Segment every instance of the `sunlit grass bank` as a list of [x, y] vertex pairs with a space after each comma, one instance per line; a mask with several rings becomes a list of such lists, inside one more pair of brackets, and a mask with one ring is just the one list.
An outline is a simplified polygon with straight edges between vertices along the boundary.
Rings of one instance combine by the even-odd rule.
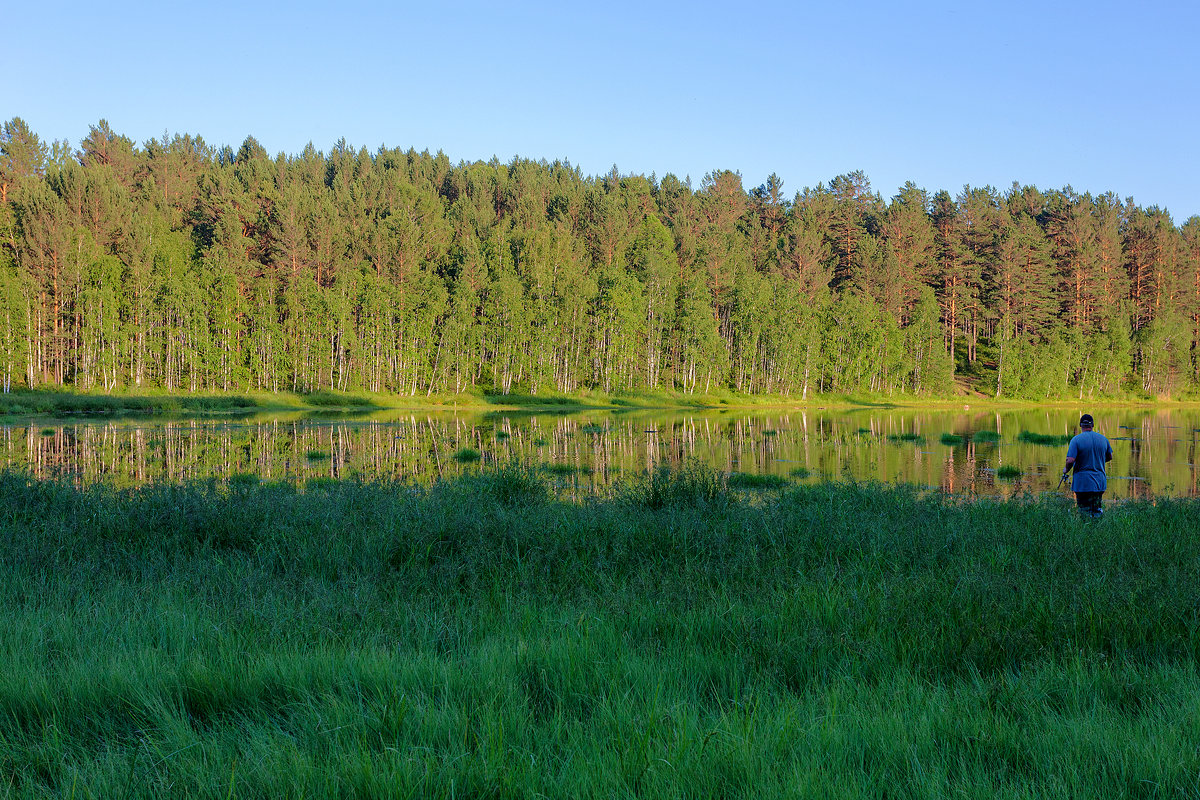
[[[109, 393], [85, 392], [56, 388], [0, 393], [0, 422], [26, 417], [204, 416], [259, 411], [362, 412], [384, 410], [434, 410], [564, 412], [598, 409], [623, 411], [676, 409], [764, 410], [809, 408], [819, 410], [871, 407], [902, 408], [1021, 408], [1048, 404], [987, 398], [931, 397], [912, 395], [811, 395], [806, 398], [783, 395], [752, 395], [721, 389], [703, 393], [655, 390], [608, 393], [586, 390], [564, 395], [551, 392], [494, 394], [475, 389], [458, 394], [429, 394], [401, 395], [355, 391], [271, 392], [188, 392], [147, 389]], [[1188, 405], [1180, 402], [1162, 404], [1143, 400], [1140, 405]], [[1063, 401], [1059, 405], [1079, 406], [1078, 400]], [[1094, 410], [1106, 404], [1098, 402], [1086, 406]], [[1127, 407], [1138, 403], [1108, 403]]]
[[202, 416], [212, 414], [227, 414], [259, 410], [326, 409], [359, 409], [377, 407], [371, 399], [351, 393], [317, 392], [304, 394], [288, 393], [173, 393], [162, 391], [110, 394], [77, 393], [69, 391], [39, 390], [0, 393], [0, 417], [48, 416], [53, 417], [174, 416]]
[[1099, 522], [1085, 522], [1059, 502], [964, 503], [906, 488], [842, 484], [760, 487], [691, 467], [632, 479], [610, 496], [576, 503], [556, 499], [558, 476], [521, 468], [485, 469], [434, 487], [325, 481], [299, 487], [244, 480], [122, 490], [0, 478], [0, 795], [14, 797], [1195, 797], [1198, 793], [1200, 502], [1125, 503]]

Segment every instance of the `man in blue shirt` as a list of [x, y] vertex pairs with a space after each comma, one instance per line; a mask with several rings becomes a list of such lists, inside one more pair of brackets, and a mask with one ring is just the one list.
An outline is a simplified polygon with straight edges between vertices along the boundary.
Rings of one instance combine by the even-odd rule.
[[1105, 464], [1112, 459], [1112, 448], [1105, 436], [1093, 430], [1093, 417], [1086, 413], [1081, 416], [1079, 423], [1081, 432], [1071, 439], [1063, 473], [1063, 479], [1073, 469], [1072, 489], [1076, 494], [1077, 504], [1081, 515], [1096, 518], [1102, 515], [1102, 496], [1107, 487], [1105, 469]]

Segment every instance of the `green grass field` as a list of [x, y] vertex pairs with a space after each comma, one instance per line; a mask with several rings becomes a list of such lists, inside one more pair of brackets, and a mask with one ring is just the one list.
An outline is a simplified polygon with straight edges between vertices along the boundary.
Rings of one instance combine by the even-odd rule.
[[0, 797], [331, 797], [980, 797], [1195, 797], [1200, 795], [1200, 604], [1200, 502], [1125, 503], [1099, 522], [1085, 522], [1060, 502], [962, 502], [906, 488], [827, 483], [763, 491], [690, 466], [631, 479], [607, 496], [572, 503], [555, 498], [553, 477], [518, 467], [488, 468], [431, 488], [325, 480], [300, 487], [251, 481], [117, 489], [0, 478]]

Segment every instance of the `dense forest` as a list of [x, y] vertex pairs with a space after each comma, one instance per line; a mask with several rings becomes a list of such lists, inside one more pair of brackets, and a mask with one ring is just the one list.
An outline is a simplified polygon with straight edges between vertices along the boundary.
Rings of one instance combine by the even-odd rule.
[[234, 150], [181, 134], [137, 144], [100, 121], [75, 149], [63, 142], [45, 143], [18, 117], [0, 134], [0, 381], [4, 390], [58, 386], [104, 391], [157, 387], [172, 391], [345, 390], [419, 394], [483, 391], [532, 394], [669, 389], [683, 392], [952, 394], [957, 381], [1000, 397], [1188, 396], [1200, 391], [1200, 216], [1177, 227], [1165, 210], [1115, 198], [1017, 185], [928, 192], [910, 183], [887, 201], [857, 171], [787, 197], [777, 175], [748, 190], [737, 171], [713, 170], [695, 186], [672, 175], [585, 175], [570, 163], [523, 160], [453, 163], [442, 153], [348, 147], [271, 157], [253, 137]]

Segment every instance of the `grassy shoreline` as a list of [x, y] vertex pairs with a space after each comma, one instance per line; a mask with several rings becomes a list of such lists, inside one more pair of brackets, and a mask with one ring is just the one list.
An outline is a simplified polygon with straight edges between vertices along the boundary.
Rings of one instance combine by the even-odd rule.
[[608, 496], [577, 503], [558, 500], [550, 479], [516, 466], [432, 486], [320, 481], [303, 487], [247, 481], [160, 485], [127, 490], [36, 481], [0, 473], [0, 615], [0, 783], [10, 797], [386, 797], [837, 796], [1123, 797], [1196, 795], [1200, 765], [1192, 734], [1200, 724], [1200, 622], [1195, 589], [1200, 583], [1200, 502], [1181, 500], [1130, 503], [1093, 525], [1055, 502], [963, 503], [906, 488], [834, 483], [780, 490], [738, 490], [714, 473], [694, 467], [632, 479]]
[[478, 393], [425, 396], [385, 395], [359, 392], [271, 393], [176, 393], [160, 392], [100, 394], [34, 390], [0, 394], [0, 421], [32, 417], [66, 418], [120, 416], [215, 416], [269, 411], [360, 412], [387, 410], [441, 411], [495, 411], [540, 413], [597, 410], [835, 410], [862, 408], [967, 409], [975, 410], [1020, 409], [1034, 407], [1103, 409], [1118, 407], [1171, 408], [1200, 406], [1200, 400], [1109, 399], [1084, 401], [1068, 398], [1040, 401], [969, 397], [867, 396], [836, 395], [801, 398], [774, 395], [690, 394], [666, 391], [619, 394], [588, 392], [569, 395], [502, 395]]

